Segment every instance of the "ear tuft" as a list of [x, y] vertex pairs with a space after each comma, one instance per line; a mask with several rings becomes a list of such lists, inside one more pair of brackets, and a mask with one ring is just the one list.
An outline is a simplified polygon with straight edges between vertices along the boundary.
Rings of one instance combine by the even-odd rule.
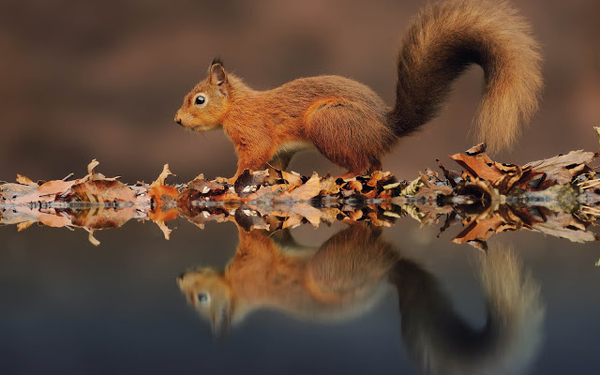
[[224, 64], [221, 58], [217, 56], [217, 57], [214, 58], [211, 64], [211, 68], [213, 65], [217, 65], [217, 64], [222, 66], [223, 68], [224, 66]]

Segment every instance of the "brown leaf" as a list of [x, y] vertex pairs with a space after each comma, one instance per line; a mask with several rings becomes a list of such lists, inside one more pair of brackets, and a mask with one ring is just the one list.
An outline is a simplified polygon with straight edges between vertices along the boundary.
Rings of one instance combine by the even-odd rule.
[[481, 153], [484, 153], [486, 149], [486, 147], [485, 143], [481, 143], [472, 147], [466, 151], [465, 152], [466, 154], [474, 156]]
[[[565, 184], [570, 182], [573, 177], [580, 170], [576, 168], [579, 164], [590, 163], [594, 158], [594, 152], [584, 152], [582, 149], [577, 151], [572, 151], [565, 155], [560, 155], [550, 158], [542, 160], [531, 162], [527, 164], [523, 167], [524, 169], [528, 167], [537, 172], [541, 172], [545, 173], [548, 179], [554, 180], [561, 184]], [[575, 168], [575, 171], [570, 171], [568, 167]]]
[[153, 187], [166, 184], [165, 183], [165, 181], [168, 176], [177, 176], [171, 172], [169, 168], [169, 164], [165, 164], [162, 171], [157, 178], [150, 186]]
[[283, 179], [287, 181], [287, 183], [293, 187], [302, 185], [302, 176], [295, 172], [290, 173], [282, 170], [281, 172], [282, 176]]
[[170, 240], [170, 235], [172, 231], [172, 229], [169, 229], [165, 222], [161, 221], [154, 221], [155, 223], [159, 228], [163, 234], [165, 240]]
[[479, 220], [475, 221], [464, 230], [457, 235], [452, 241], [452, 242], [460, 244], [468, 242], [473, 240], [486, 241], [492, 235], [496, 233], [496, 229], [501, 225], [504, 224], [503, 219], [497, 216], [493, 216], [487, 219]]
[[362, 183], [356, 180], [352, 180], [348, 182], [345, 187], [350, 190], [353, 190], [354, 192], [359, 193], [362, 191], [363, 187]]
[[67, 201], [76, 198], [84, 202], [88, 202], [92, 204], [97, 204], [102, 205], [106, 201], [129, 202], [134, 203], [136, 200], [136, 195], [134, 191], [126, 185], [116, 180], [93, 180], [81, 183], [80, 183], [72, 187], [70, 192], [64, 196]]
[[330, 176], [326, 176], [326, 177], [322, 179], [320, 183], [321, 187], [321, 189], [320, 194], [325, 195], [334, 195], [338, 194], [340, 190], [340, 186], [337, 184], [336, 179]]
[[25, 221], [27, 222], [22, 222], [17, 224], [17, 228], [18, 232], [20, 232], [27, 229], [37, 221]]
[[[44, 201], [46, 202], [53, 201], [57, 195], [61, 195], [67, 193], [77, 181], [72, 181], [52, 180], [54, 181], [49, 181], [39, 186], [37, 193], [39, 196], [39, 201]], [[32, 201], [37, 201], [36, 199]]]
[[177, 209], [173, 208], [163, 212], [161, 205], [148, 212], [148, 218], [155, 222], [165, 222], [173, 220], [179, 217], [179, 212]]
[[175, 188], [170, 186], [160, 185], [153, 185], [147, 192], [148, 196], [151, 197], [154, 202], [154, 207], [162, 210], [163, 206], [168, 203], [173, 203], [178, 196], [180, 192]]
[[487, 164], [489, 159], [483, 154], [479, 154], [475, 156], [471, 156], [464, 154], [457, 154], [449, 156], [459, 164], [465, 168], [474, 175], [488, 181], [493, 184], [504, 176], [493, 164], [491, 166]]
[[16, 180], [19, 184], [28, 185], [36, 185], [37, 187], [37, 184], [27, 177], [19, 174], [17, 174], [17, 178]]
[[293, 228], [300, 225], [302, 222], [302, 216], [298, 214], [290, 214], [285, 220], [282, 226], [282, 229], [289, 228]]
[[321, 221], [321, 211], [316, 208], [309, 205], [305, 203], [301, 203], [299, 204], [295, 204], [291, 207], [291, 211], [296, 214], [300, 215], [310, 222], [315, 228], [318, 227]]
[[320, 181], [318, 174], [314, 173], [309, 180], [302, 185], [290, 192], [290, 194], [294, 199], [303, 201], [307, 201], [317, 196], [321, 190], [321, 186]]
[[70, 214], [70, 221], [73, 226], [96, 230], [103, 229], [111, 229], [120, 227], [135, 216], [136, 212], [135, 207], [131, 206], [117, 209], [104, 209], [104, 207], [95, 207], [82, 210], [72, 211]]

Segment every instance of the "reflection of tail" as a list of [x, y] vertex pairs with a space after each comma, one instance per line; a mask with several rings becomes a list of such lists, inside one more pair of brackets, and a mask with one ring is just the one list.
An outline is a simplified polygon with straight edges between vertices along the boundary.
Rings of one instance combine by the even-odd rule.
[[476, 329], [468, 325], [454, 310], [449, 299], [439, 287], [434, 277], [414, 263], [404, 260], [399, 261], [391, 275], [392, 282], [398, 287], [403, 336], [410, 355], [426, 373], [437, 374], [513, 374], [525, 369], [534, 358], [539, 348], [544, 311], [540, 298], [538, 286], [528, 273], [524, 274], [520, 264], [511, 251], [492, 248], [480, 263], [479, 274], [486, 299], [487, 321], [484, 327]]

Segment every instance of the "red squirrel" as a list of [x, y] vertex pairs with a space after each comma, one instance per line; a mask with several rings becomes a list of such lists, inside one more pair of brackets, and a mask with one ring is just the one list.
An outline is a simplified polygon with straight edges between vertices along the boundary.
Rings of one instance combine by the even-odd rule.
[[527, 22], [505, 1], [469, 0], [450, 0], [427, 5], [412, 21], [398, 54], [398, 76], [395, 105], [390, 108], [372, 89], [361, 83], [344, 77], [328, 75], [296, 79], [272, 90], [254, 91], [238, 77], [226, 71], [221, 60], [215, 59], [209, 67], [208, 77], [199, 83], [186, 95], [182, 106], [176, 113], [175, 120], [180, 126], [199, 132], [222, 127], [233, 143], [238, 157], [236, 177], [246, 169], [257, 170], [268, 166], [285, 170], [294, 152], [313, 147], [334, 163], [348, 170], [349, 176], [381, 169], [381, 159], [396, 143], [399, 138], [409, 135], [436, 116], [450, 91], [452, 83], [472, 64], [480, 64], [484, 73], [483, 95], [478, 110], [476, 131], [478, 140], [484, 141], [491, 152], [511, 146], [538, 106], [538, 99], [542, 86], [539, 45], [532, 36]]
[[417, 263], [405, 257], [401, 249], [384, 239], [381, 228], [361, 223], [342, 229], [318, 247], [305, 246], [295, 241], [288, 229], [275, 233], [256, 230], [248, 232], [238, 226], [239, 243], [235, 254], [223, 270], [200, 265], [180, 275], [177, 284], [191, 306], [205, 319], [211, 322], [215, 336], [223, 336], [259, 310], [272, 310], [305, 321], [328, 323], [346, 322], [364, 315], [387, 298], [390, 286], [397, 291], [402, 338], [409, 355], [419, 366], [424, 374], [520, 374], [532, 363], [540, 347], [545, 311], [539, 284], [525, 268], [511, 249], [493, 246], [484, 254], [480, 253], [476, 268], [485, 301], [485, 324], [473, 324], [458, 312], [444, 287], [436, 277]]

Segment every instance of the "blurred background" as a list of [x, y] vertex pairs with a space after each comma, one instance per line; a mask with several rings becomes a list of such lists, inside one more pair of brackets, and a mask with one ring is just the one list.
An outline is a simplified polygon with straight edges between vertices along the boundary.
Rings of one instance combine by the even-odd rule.
[[[121, 175], [124, 181], [153, 180], [167, 162], [183, 183], [203, 171], [208, 177], [234, 175], [236, 160], [232, 145], [222, 131], [200, 134], [185, 132], [172, 121], [186, 91], [205, 76], [208, 65], [215, 56], [223, 57], [226, 67], [257, 89], [273, 88], [297, 77], [332, 73], [353, 78], [374, 88], [391, 105], [394, 99], [395, 55], [409, 20], [425, 2], [419, 0], [365, 1], [318, 0], [292, 1], [123, 1], [3, 1], [0, 22], [0, 180], [13, 180], [17, 172], [36, 180], [61, 178], [71, 172], [81, 176], [92, 157], [102, 162], [99, 170], [108, 175]], [[497, 155], [500, 160], [521, 163], [576, 149], [598, 150], [598, 143], [591, 126], [600, 126], [600, 23], [600, 2], [594, 0], [550, 1], [513, 2], [530, 22], [544, 49], [546, 86], [540, 111], [513, 152]], [[404, 140], [384, 161], [384, 167], [405, 179], [416, 177], [418, 171], [436, 165], [435, 158], [444, 159], [447, 154], [463, 151], [475, 142], [467, 135], [482, 89], [482, 71], [474, 66], [458, 83], [442, 114], [419, 133]], [[290, 167], [302, 173], [341, 171], [314, 152], [298, 155]]]

